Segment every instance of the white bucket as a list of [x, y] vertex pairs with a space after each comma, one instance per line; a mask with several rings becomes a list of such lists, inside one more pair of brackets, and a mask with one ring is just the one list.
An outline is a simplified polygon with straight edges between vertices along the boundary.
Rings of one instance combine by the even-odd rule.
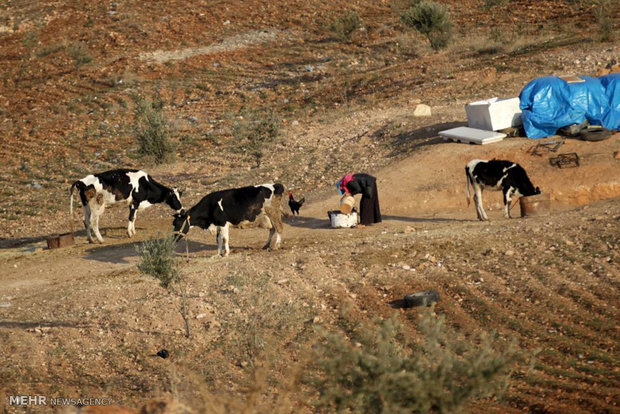
[[357, 211], [353, 210], [350, 214], [344, 214], [337, 210], [335, 211], [328, 211], [328, 215], [330, 222], [332, 228], [349, 228], [357, 226], [358, 222], [358, 218]]

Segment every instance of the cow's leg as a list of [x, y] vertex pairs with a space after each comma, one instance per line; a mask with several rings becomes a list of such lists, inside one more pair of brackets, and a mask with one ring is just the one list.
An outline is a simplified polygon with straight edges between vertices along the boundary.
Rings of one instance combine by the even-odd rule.
[[271, 223], [271, 227], [269, 235], [266, 243], [263, 247], [264, 250], [270, 248], [272, 238], [275, 233], [276, 239], [274, 243], [273, 249], [275, 250], [280, 247], [281, 239], [281, 235], [283, 228], [281, 216], [278, 208], [274, 213], [268, 212], [267, 216]]
[[218, 248], [217, 254], [220, 256], [221, 256], [222, 248], [222, 227], [220, 226], [216, 226], [216, 237]]
[[[265, 250], [270, 248], [272, 238], [275, 233], [276, 233], [275, 226], [272, 225], [272, 226], [269, 231], [269, 235], [265, 245], [261, 248]], [[279, 235], [276, 237], [279, 238]]]
[[135, 228], [135, 221], [137, 216], [137, 212], [138, 210], [132, 203], [129, 207], [130, 212], [129, 214], [127, 231], [128, 237], [132, 237], [136, 233]]
[[99, 242], [103, 243], [103, 238], [100, 233], [99, 226], [99, 219], [100, 217], [103, 213], [105, 209], [105, 205], [101, 205], [98, 209], [97, 214], [96, 212], [94, 231], [95, 229], [95, 235], [99, 241]]
[[91, 227], [91, 209], [89, 204], [85, 204], [87, 205], [84, 205], [84, 217], [83, 221], [86, 231], [87, 238], [90, 243], [94, 243], [93, 239]]
[[510, 214], [511, 198], [513, 192], [513, 188], [511, 187], [509, 188], [504, 190], [504, 205], [505, 203], [504, 212], [504, 217], [507, 218], [512, 218]]
[[[98, 225], [99, 219], [99, 215], [100, 211], [96, 203], [90, 203], [90, 210], [89, 225], [91, 233], [96, 237], [99, 242], [102, 242], [103, 240], [99, 232]], [[94, 242], [92, 236], [90, 241]]]
[[484, 212], [482, 197], [482, 189], [480, 185], [475, 184], [474, 187], [474, 201], [476, 205], [477, 215], [479, 220], [483, 221], [488, 220], [488, 218], [485, 211]]
[[225, 250], [224, 257], [228, 256], [230, 251], [229, 244], [229, 230], [230, 224], [226, 222], [226, 225], [222, 227], [222, 229], [221, 236], [223, 245]]
[[103, 238], [100, 233], [99, 226], [99, 219], [105, 210], [105, 206], [102, 194], [98, 194], [95, 198], [91, 199], [91, 209], [94, 214], [91, 218], [91, 225], [94, 231], [94, 233], [100, 243], [103, 243]]

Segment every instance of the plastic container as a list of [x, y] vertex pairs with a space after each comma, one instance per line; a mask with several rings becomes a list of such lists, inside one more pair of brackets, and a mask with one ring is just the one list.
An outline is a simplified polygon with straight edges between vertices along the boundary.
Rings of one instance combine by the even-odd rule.
[[357, 211], [353, 210], [350, 214], [345, 214], [338, 210], [333, 211], [328, 211], [328, 215], [330, 222], [331, 228], [349, 228], [357, 226], [358, 218]]
[[547, 215], [550, 211], [551, 201], [549, 194], [538, 194], [534, 195], [525, 197], [520, 197], [519, 201], [521, 214], [521, 217], [527, 217]]
[[353, 196], [345, 194], [341, 199], [340, 202], [340, 211], [345, 214], [350, 214], [353, 210], [355, 204], [355, 200]]
[[508, 98], [495, 98], [469, 103], [465, 107], [469, 127], [483, 130], [496, 131], [521, 125], [522, 123], [521, 117], [520, 100], [518, 97]]

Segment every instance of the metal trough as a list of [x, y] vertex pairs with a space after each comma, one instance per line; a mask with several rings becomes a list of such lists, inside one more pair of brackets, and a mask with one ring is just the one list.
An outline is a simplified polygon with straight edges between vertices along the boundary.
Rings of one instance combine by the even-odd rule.
[[551, 200], [549, 194], [538, 194], [534, 195], [525, 197], [520, 197], [519, 201], [521, 214], [521, 217], [525, 217], [540, 216], [544, 215], [549, 214], [550, 210]]
[[49, 249], [53, 249], [63, 247], [69, 246], [74, 244], [74, 237], [73, 233], [67, 233], [62, 235], [52, 236], [46, 239], [47, 245]]

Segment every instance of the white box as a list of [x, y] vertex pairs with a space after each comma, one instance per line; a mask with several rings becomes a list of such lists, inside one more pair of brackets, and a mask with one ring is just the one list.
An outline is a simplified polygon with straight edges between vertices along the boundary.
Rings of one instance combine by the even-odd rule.
[[498, 98], [496, 97], [486, 100], [469, 103], [465, 107], [469, 127], [485, 130], [495, 131], [511, 127], [522, 125], [521, 117], [520, 100], [518, 97], [510, 98]]
[[506, 134], [497, 132], [472, 128], [466, 127], [459, 127], [448, 130], [440, 131], [438, 135], [442, 136], [445, 140], [450, 140], [458, 142], [483, 145], [500, 141], [506, 137]]

